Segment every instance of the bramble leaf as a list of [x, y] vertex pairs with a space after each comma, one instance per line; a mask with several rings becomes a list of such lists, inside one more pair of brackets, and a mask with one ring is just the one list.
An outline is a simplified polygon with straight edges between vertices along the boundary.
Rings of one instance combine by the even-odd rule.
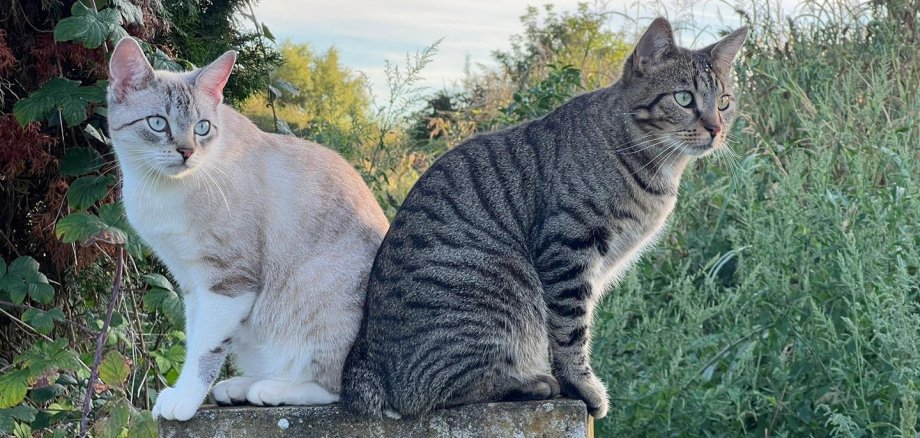
[[14, 427], [14, 420], [18, 420], [22, 422], [30, 423], [35, 420], [35, 416], [38, 411], [34, 408], [28, 405], [20, 405], [12, 408], [4, 409], [0, 409], [0, 434], [7, 434], [11, 433]]
[[83, 122], [87, 118], [86, 111], [89, 104], [104, 102], [106, 94], [105, 80], [90, 86], [81, 86], [81, 82], [58, 77], [54, 77], [24, 99], [20, 100], [14, 105], [13, 112], [20, 125], [25, 126], [30, 122], [42, 120], [50, 111], [60, 108], [62, 117], [69, 127]]
[[16, 259], [9, 266], [5, 275], [0, 278], [0, 289], [9, 292], [11, 301], [17, 304], [21, 304], [27, 295], [39, 302], [44, 303], [48, 303], [53, 297], [54, 289], [48, 282], [47, 277], [39, 271], [39, 263], [29, 256], [24, 256]]
[[78, 176], [87, 174], [96, 171], [102, 166], [103, 162], [101, 155], [96, 150], [89, 148], [70, 148], [66, 153], [60, 163], [59, 170], [61, 174], [68, 176]]
[[174, 290], [172, 285], [167, 278], [160, 274], [153, 273], [143, 275], [143, 279], [146, 284], [151, 287], [165, 289], [170, 291]]
[[56, 226], [56, 236], [66, 243], [81, 242], [91, 238], [106, 229], [107, 225], [98, 217], [92, 214], [80, 212], [70, 214], [59, 220]]
[[31, 378], [37, 377], [50, 371], [56, 369], [71, 371], [77, 370], [80, 366], [80, 362], [75, 353], [69, 348], [67, 339], [59, 339], [52, 342], [39, 341], [28, 350], [22, 353], [15, 359], [14, 363], [21, 365], [27, 372], [27, 376]]
[[97, 12], [89, 8], [80, 2], [75, 2], [71, 9], [72, 16], [63, 19], [55, 26], [54, 33], [55, 42], [72, 41], [82, 42], [86, 48], [94, 49], [99, 47], [106, 39], [115, 42], [128, 35], [121, 25], [119, 11], [113, 8], [107, 8]]
[[99, 376], [102, 381], [109, 386], [120, 387], [124, 384], [130, 370], [123, 355], [117, 351], [113, 350], [106, 354], [99, 367]]
[[183, 304], [177, 293], [174, 291], [157, 287], [153, 287], [145, 293], [143, 300], [145, 310], [149, 311], [153, 311], [157, 310], [161, 311], [172, 324], [177, 327], [182, 327], [184, 322], [183, 315]]
[[157, 438], [157, 426], [155, 421], [152, 417], [150, 411], [142, 411], [132, 416], [131, 424], [129, 429], [128, 436], [135, 438]]
[[83, 176], [76, 179], [71, 184], [67, 194], [68, 205], [72, 208], [80, 210], [89, 208], [108, 194], [110, 186], [114, 185], [116, 181], [114, 177], [110, 175], [97, 175], [95, 176]]
[[43, 311], [35, 308], [29, 308], [24, 311], [22, 315], [22, 320], [34, 328], [40, 333], [47, 335], [50, 334], [54, 327], [55, 321], [65, 321], [65, 316], [60, 308], [53, 308], [47, 311]]
[[7, 408], [17, 405], [24, 400], [28, 387], [28, 372], [24, 370], [13, 370], [0, 375], [0, 409]]

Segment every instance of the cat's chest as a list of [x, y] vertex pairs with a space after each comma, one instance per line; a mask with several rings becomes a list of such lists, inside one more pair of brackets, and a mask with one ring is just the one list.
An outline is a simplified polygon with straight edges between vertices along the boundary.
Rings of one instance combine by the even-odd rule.
[[190, 224], [185, 205], [186, 201], [184, 194], [178, 189], [151, 188], [136, 184], [126, 179], [123, 186], [122, 198], [128, 220], [140, 236], [168, 266], [177, 275], [179, 267], [198, 257], [198, 233]]
[[608, 228], [609, 232], [605, 244], [600, 246], [592, 261], [586, 273], [595, 295], [600, 296], [628, 270], [641, 256], [645, 251], [657, 241], [666, 224], [675, 204], [676, 198], [664, 199], [662, 204], [655, 211], [637, 213], [634, 218], [611, 218]]

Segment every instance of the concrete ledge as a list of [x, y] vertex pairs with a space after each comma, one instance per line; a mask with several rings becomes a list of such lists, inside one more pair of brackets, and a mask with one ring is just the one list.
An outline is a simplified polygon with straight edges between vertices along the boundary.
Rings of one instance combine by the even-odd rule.
[[163, 438], [189, 437], [193, 438], [216, 437], [224, 438], [261, 437], [443, 437], [547, 437], [593, 437], [593, 420], [587, 416], [585, 405], [580, 401], [565, 399], [547, 401], [477, 404], [436, 411], [426, 419], [411, 421], [386, 419], [378, 421], [359, 418], [345, 412], [337, 405], [263, 408], [250, 406], [234, 407], [204, 407], [188, 422], [163, 421], [159, 423], [159, 436]]

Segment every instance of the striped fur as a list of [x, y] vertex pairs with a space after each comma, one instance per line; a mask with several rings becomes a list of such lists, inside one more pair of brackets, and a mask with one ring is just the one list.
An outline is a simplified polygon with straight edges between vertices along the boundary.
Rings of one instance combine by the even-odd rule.
[[[593, 416], [604, 417], [608, 405], [606, 389], [593, 372], [589, 361], [590, 329], [595, 306], [605, 291], [655, 239], [675, 204], [681, 174], [691, 158], [707, 154], [721, 145], [734, 113], [733, 104], [721, 112], [717, 105], [722, 95], [731, 95], [730, 65], [747, 32], [742, 28], [718, 44], [695, 52], [675, 46], [668, 21], [657, 19], [643, 37], [624, 68], [622, 78], [611, 87], [576, 97], [545, 117], [500, 132], [474, 137], [442, 156], [417, 182], [397, 215], [379, 251], [370, 276], [364, 322], [346, 364], [343, 379], [343, 404], [354, 412], [377, 417], [388, 411], [413, 418], [440, 407], [466, 403], [515, 399], [543, 399], [562, 394], [584, 400]], [[690, 108], [679, 106], [673, 93], [683, 90], [692, 91], [697, 104]]]

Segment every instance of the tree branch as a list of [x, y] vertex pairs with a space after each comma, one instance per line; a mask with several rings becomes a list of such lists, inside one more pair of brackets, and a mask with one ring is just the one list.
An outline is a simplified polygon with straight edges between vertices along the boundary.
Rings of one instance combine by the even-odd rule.
[[98, 370], [102, 357], [102, 353], [115, 306], [120, 297], [121, 291], [122, 276], [124, 267], [124, 249], [120, 245], [117, 249], [115, 263], [116, 263], [111, 295], [107, 308], [105, 319], [96, 341], [96, 349], [93, 364], [90, 371], [90, 375], [87, 384], [86, 394], [83, 403], [79, 437], [84, 438], [87, 436], [88, 428], [88, 418], [91, 407], [95, 381], [98, 377]]

